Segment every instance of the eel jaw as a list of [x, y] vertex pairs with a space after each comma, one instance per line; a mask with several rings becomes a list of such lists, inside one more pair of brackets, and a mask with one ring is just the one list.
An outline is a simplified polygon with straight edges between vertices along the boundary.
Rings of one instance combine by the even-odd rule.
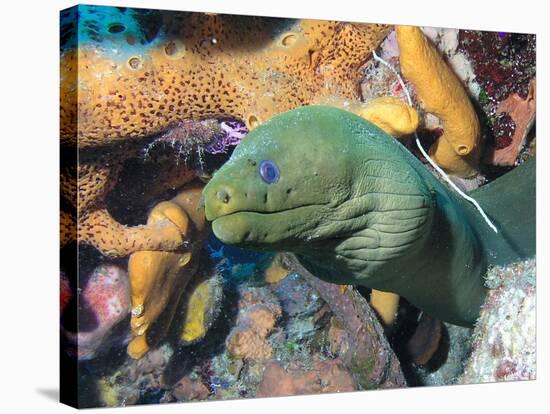
[[213, 219], [212, 224], [212, 229], [216, 237], [225, 244], [234, 245], [242, 245], [245, 241], [251, 235], [247, 228], [246, 224], [242, 218], [240, 218], [241, 214], [237, 212], [232, 214], [226, 215]]
[[[290, 209], [272, 212], [240, 211], [208, 218], [212, 223], [212, 229], [216, 237], [225, 244], [247, 247], [259, 250], [274, 251], [293, 251], [307, 240], [320, 223], [319, 212], [323, 210], [323, 206], [317, 205], [306, 205]], [[309, 218], [304, 221], [304, 217]]]
[[216, 237], [225, 244], [241, 247], [249, 247], [257, 249], [277, 250], [277, 246], [281, 244], [281, 234], [277, 233], [274, 228], [273, 219], [279, 221], [278, 216], [282, 216], [285, 212], [265, 213], [250, 211], [240, 211], [220, 216], [212, 220], [212, 229]]

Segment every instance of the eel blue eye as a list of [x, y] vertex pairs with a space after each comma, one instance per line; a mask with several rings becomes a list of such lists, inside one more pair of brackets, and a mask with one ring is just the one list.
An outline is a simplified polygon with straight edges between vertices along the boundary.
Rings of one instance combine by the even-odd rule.
[[276, 183], [279, 179], [280, 175], [279, 170], [277, 166], [273, 161], [269, 160], [264, 160], [260, 162], [259, 169], [259, 173], [263, 181], [269, 184]]

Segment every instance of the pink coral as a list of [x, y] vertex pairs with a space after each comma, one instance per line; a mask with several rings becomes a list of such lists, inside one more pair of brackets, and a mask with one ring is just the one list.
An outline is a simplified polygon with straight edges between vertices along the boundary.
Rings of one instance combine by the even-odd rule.
[[95, 268], [88, 279], [86, 285], [79, 293], [79, 333], [66, 332], [67, 337], [77, 346], [77, 354], [79, 359], [89, 359], [94, 358], [100, 349], [108, 344], [107, 338], [114, 327], [128, 315], [130, 310], [130, 297], [128, 277], [126, 272], [121, 268], [112, 264], [104, 264]]
[[60, 314], [62, 315], [66, 307], [72, 298], [73, 294], [71, 289], [69, 280], [67, 276], [64, 272], [61, 272], [60, 277]]

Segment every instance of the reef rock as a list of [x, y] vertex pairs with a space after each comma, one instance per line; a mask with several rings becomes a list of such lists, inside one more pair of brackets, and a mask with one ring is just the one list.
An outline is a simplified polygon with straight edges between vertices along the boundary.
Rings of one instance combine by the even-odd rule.
[[136, 360], [128, 358], [123, 366], [111, 375], [100, 378], [97, 383], [100, 401], [106, 406], [111, 407], [116, 407], [135, 404], [150, 393], [156, 394], [169, 387], [164, 383], [163, 375], [173, 354], [173, 349], [167, 344], [162, 346], [147, 353], [143, 358]]
[[207, 386], [203, 384], [200, 380], [193, 380], [190, 376], [186, 376], [181, 379], [178, 382], [174, 387], [174, 389], [172, 393], [175, 398], [179, 401], [205, 400], [209, 395], [210, 392]]
[[459, 383], [469, 384], [473, 383], [535, 379], [536, 373], [536, 307], [535, 284], [535, 258], [503, 267], [495, 267], [489, 271], [486, 284], [490, 289], [480, 317], [474, 330], [473, 350]]
[[285, 369], [278, 363], [274, 361], [269, 363], [266, 368], [261, 382], [256, 394], [257, 397], [267, 397], [322, 393], [347, 392], [357, 390], [353, 378], [351, 374], [340, 359], [326, 360], [319, 359], [314, 362], [313, 367], [309, 369], [297, 367], [289, 367]]

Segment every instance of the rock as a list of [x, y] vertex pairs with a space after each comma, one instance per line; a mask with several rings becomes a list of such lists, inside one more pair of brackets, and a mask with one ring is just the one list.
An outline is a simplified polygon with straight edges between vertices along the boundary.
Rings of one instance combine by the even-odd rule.
[[291, 273], [274, 286], [274, 292], [281, 303], [282, 310], [291, 318], [298, 316], [312, 316], [320, 309], [323, 303], [318, 293], [297, 273]]
[[350, 345], [348, 336], [346, 331], [342, 324], [333, 316], [330, 321], [328, 332], [328, 337], [329, 349], [332, 354], [338, 356], [345, 355], [349, 350]]
[[98, 382], [99, 396], [104, 405], [111, 407], [130, 405], [136, 404], [145, 394], [156, 394], [162, 391], [166, 386], [163, 380], [163, 375], [169, 361], [173, 354], [173, 349], [167, 344], [162, 346], [147, 353], [142, 359], [135, 360], [128, 357], [123, 366], [111, 375], [100, 378]]
[[503, 381], [527, 380], [536, 379], [536, 306], [535, 283], [535, 258], [503, 267], [495, 267], [489, 271], [486, 284], [490, 289], [479, 319], [474, 330], [473, 337], [472, 353], [459, 383], [469, 384], [473, 383]]
[[181, 379], [175, 384], [174, 389], [172, 393], [175, 398], [179, 401], [190, 401], [205, 400], [209, 396], [210, 392], [207, 386], [198, 380], [193, 380], [188, 376], [186, 376]]
[[315, 361], [313, 367], [309, 369], [294, 367], [284, 368], [277, 362], [270, 362], [265, 369], [263, 377], [256, 394], [257, 397], [265, 397], [297, 395], [321, 393], [347, 392], [356, 390], [352, 376], [341, 360], [336, 359], [332, 360], [319, 360]]

